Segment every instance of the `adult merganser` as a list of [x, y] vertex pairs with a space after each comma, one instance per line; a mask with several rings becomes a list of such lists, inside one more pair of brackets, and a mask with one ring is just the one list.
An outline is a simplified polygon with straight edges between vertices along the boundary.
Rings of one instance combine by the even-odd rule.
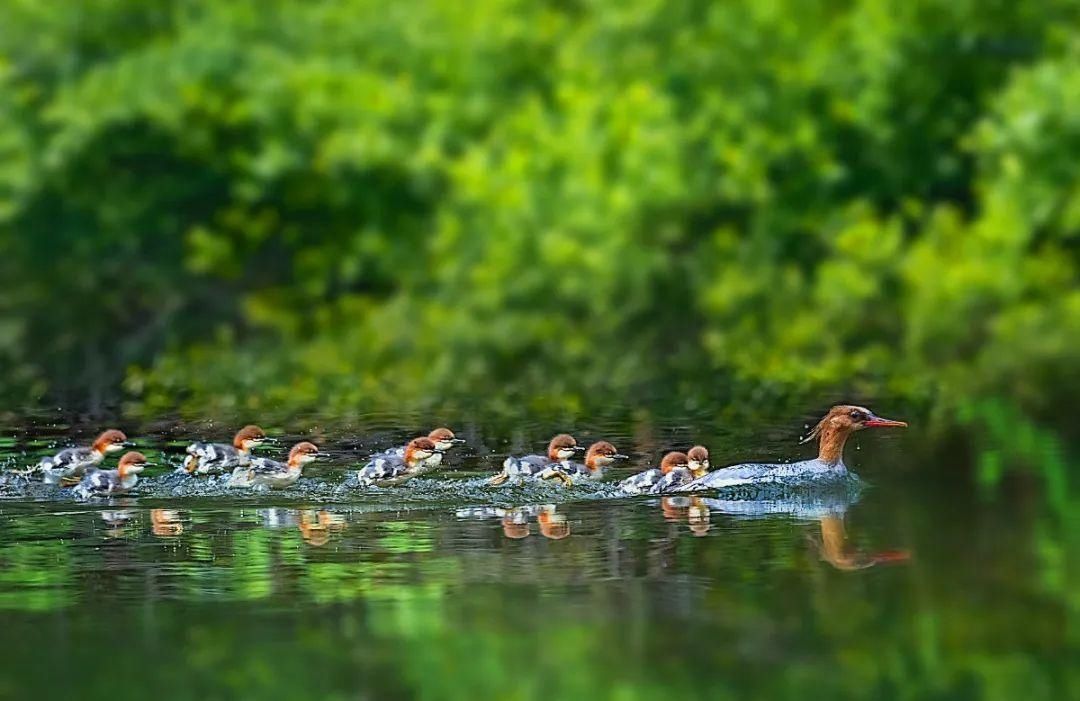
[[75, 492], [83, 499], [87, 499], [93, 496], [106, 496], [125, 493], [131, 490], [138, 481], [138, 474], [150, 464], [142, 453], [131, 451], [124, 454], [115, 470], [90, 469], [75, 488]]
[[504, 462], [502, 471], [489, 480], [490, 485], [500, 485], [513, 477], [531, 477], [539, 479], [557, 479], [566, 483], [571, 483], [568, 475], [575, 470], [571, 467], [570, 458], [580, 449], [575, 439], [570, 434], [558, 434], [549, 441], [546, 455], [508, 456]]
[[297, 444], [290, 451], [287, 462], [283, 463], [266, 458], [251, 458], [246, 466], [236, 467], [227, 486], [234, 487], [250, 487], [283, 488], [292, 485], [299, 479], [304, 465], [317, 460], [320, 450], [312, 443], [305, 441]]
[[[434, 443], [437, 451], [444, 453], [451, 449], [454, 445], [464, 443], [464, 439], [457, 438], [453, 432], [449, 428], [441, 427], [431, 431], [426, 437]], [[373, 459], [391, 456], [403, 457], [406, 445], [398, 447], [372, 455], [370, 459], [375, 460]]]
[[775, 482], [785, 482], [840, 477], [848, 474], [842, 459], [843, 448], [848, 437], [856, 431], [873, 427], [907, 427], [905, 422], [878, 417], [867, 408], [851, 405], [839, 405], [833, 407], [801, 442], [805, 443], [815, 439], [819, 439], [819, 453], [817, 458], [789, 464], [745, 464], [724, 468], [710, 473], [676, 490], [690, 491]]
[[37, 471], [42, 473], [44, 481], [49, 484], [64, 483], [76, 484], [88, 469], [101, 463], [106, 454], [117, 452], [129, 445], [127, 438], [121, 430], [109, 429], [100, 434], [90, 447], [74, 447], [63, 450], [53, 456], [42, 459], [35, 468], [31, 468], [30, 472]]
[[231, 471], [237, 467], [247, 465], [250, 458], [250, 451], [264, 442], [267, 438], [263, 430], [256, 425], [248, 425], [239, 430], [234, 437], [232, 445], [198, 442], [191, 443], [186, 449], [186, 455], [182, 469], [185, 473], [197, 475], [220, 474]]
[[593, 480], [598, 480], [602, 478], [604, 469], [618, 459], [628, 459], [627, 455], [620, 454], [612, 444], [606, 441], [597, 441], [590, 446], [585, 457], [584, 463], [579, 463], [567, 461], [559, 465], [558, 469], [563, 471], [572, 477], [581, 477]]
[[414, 477], [437, 467], [441, 462], [443, 454], [437, 448], [435, 442], [426, 437], [418, 437], [409, 442], [400, 456], [392, 453], [388, 453], [375, 456], [357, 472], [358, 483], [362, 486], [387, 486], [402, 483]]
[[627, 478], [618, 484], [618, 489], [622, 492], [629, 495], [638, 495], [650, 493], [665, 475], [677, 470], [684, 472], [689, 476], [689, 459], [686, 453], [673, 451], [666, 454], [662, 460], [659, 468], [651, 468]]

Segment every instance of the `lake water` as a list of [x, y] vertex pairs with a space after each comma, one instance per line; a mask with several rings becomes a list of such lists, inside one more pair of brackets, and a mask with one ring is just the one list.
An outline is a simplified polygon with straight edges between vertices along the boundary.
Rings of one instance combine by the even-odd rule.
[[[480, 478], [495, 471], [505, 453], [539, 450], [555, 430], [571, 430], [583, 444], [602, 436], [633, 458], [613, 479], [655, 463], [662, 451], [702, 441], [711, 447], [714, 467], [746, 459], [793, 459], [814, 454], [795, 442], [809, 416], [778, 418], [733, 430], [701, 415], [636, 417], [590, 423], [509, 422], [512, 428], [448, 421], [469, 443], [447, 458], [448, 470], [409, 486], [365, 491], [338, 490], [344, 471], [375, 449], [395, 445], [428, 424], [415, 417], [373, 417], [328, 430], [312, 419], [295, 421], [304, 431], [277, 431], [284, 445], [261, 451], [274, 456], [299, 437], [316, 440], [333, 458], [307, 471], [299, 487], [279, 493], [235, 494], [153, 471], [133, 497], [79, 504], [57, 489], [5, 490], [0, 505], [0, 607], [3, 611], [0, 698], [339, 699], [652, 699], [685, 698], [1065, 699], [1079, 690], [1076, 617], [1080, 596], [1067, 575], [1078, 527], [1046, 506], [1035, 478], [1013, 478], [991, 493], [974, 489], [969, 448], [978, 437], [942, 434], [933, 442], [914, 416], [911, 430], [863, 431], [847, 447], [847, 464], [862, 477], [862, 488], [746, 500], [713, 495], [680, 500], [614, 499], [604, 487], [488, 489]], [[227, 427], [165, 424], [136, 428], [120, 423], [152, 459], [177, 464], [187, 437], [228, 438]], [[2, 455], [7, 468], [28, 465], [66, 436], [93, 430], [38, 421], [9, 429]]]

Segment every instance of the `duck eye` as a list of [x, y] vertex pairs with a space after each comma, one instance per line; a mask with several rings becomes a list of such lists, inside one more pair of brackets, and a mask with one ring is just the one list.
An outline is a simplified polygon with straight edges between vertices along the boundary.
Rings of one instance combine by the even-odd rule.
[[861, 421], [865, 419], [863, 413], [857, 410], [850, 411], [850, 416], [853, 420], [857, 421]]

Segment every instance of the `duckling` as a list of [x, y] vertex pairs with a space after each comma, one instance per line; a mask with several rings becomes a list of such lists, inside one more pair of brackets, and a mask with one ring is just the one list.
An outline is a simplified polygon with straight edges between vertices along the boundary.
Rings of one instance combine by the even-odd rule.
[[291, 449], [287, 462], [283, 463], [265, 458], [251, 458], [247, 466], [235, 468], [227, 486], [234, 487], [243, 487], [284, 488], [292, 485], [300, 478], [303, 466], [318, 459], [320, 449], [312, 443], [305, 441], [297, 444]]
[[[502, 471], [489, 480], [490, 485], [501, 485], [512, 477], [529, 477], [541, 479], [556, 479], [572, 485], [569, 475], [570, 458], [580, 449], [575, 439], [570, 434], [558, 434], [549, 441], [546, 455], [509, 456], [504, 461]], [[558, 469], [560, 465], [565, 465], [567, 470]]]
[[257, 425], [248, 425], [239, 430], [234, 436], [232, 445], [198, 442], [191, 443], [186, 449], [186, 455], [182, 469], [185, 473], [196, 475], [221, 474], [248, 464], [251, 450], [263, 444], [267, 439], [265, 432]]
[[362, 486], [386, 486], [400, 484], [414, 477], [437, 467], [441, 462], [443, 455], [437, 448], [434, 441], [426, 437], [418, 437], [408, 443], [401, 456], [390, 454], [383, 454], [373, 457], [357, 473], [358, 483]]
[[88, 499], [93, 496], [109, 496], [128, 492], [135, 487], [138, 481], [138, 475], [150, 464], [142, 453], [130, 451], [121, 458], [117, 469], [113, 470], [92, 469], [87, 472], [80, 483], [74, 488], [76, 494], [83, 499]]
[[109, 429], [100, 434], [90, 447], [74, 447], [63, 450], [53, 456], [42, 459], [35, 468], [31, 468], [30, 472], [42, 472], [44, 483], [53, 484], [61, 483], [67, 486], [77, 484], [88, 468], [98, 466], [107, 454], [117, 452], [130, 445], [125, 434], [121, 430]]

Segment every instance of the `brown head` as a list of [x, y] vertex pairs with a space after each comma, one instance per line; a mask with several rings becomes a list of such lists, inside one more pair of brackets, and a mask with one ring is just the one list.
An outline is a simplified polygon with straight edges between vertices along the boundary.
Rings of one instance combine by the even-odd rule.
[[456, 438], [455, 434], [450, 429], [443, 427], [435, 429], [429, 433], [427, 437], [435, 444], [437, 450], [442, 451], [448, 450], [455, 444], [466, 442], [462, 439]]
[[710, 468], [709, 455], [708, 449], [700, 445], [696, 445], [687, 454], [690, 468], [696, 478], [702, 476], [707, 473]]
[[289, 468], [301, 468], [306, 464], [310, 463], [316, 460], [320, 454], [317, 446], [310, 442], [305, 441], [296, 444], [289, 453], [288, 464]]
[[118, 474], [122, 478], [142, 472], [149, 464], [145, 456], [141, 453], [134, 451], [129, 451], [122, 456], [118, 465]]
[[127, 444], [127, 437], [122, 431], [111, 429], [103, 432], [96, 438], [92, 446], [92, 449], [102, 454], [116, 452], [123, 449]]
[[882, 418], [877, 416], [867, 408], [853, 405], [836, 405], [830, 410], [802, 441], [804, 443], [817, 439], [819, 440], [819, 460], [832, 464], [841, 462], [844, 444], [851, 434], [864, 428], [883, 427], [907, 427], [906, 422]]
[[404, 454], [404, 460], [407, 466], [414, 467], [431, 459], [438, 452], [435, 443], [430, 439], [426, 437], [418, 437], [409, 442], [406, 446]]
[[585, 463], [590, 472], [596, 472], [611, 464], [617, 459], [626, 458], [626, 455], [619, 454], [615, 447], [611, 443], [604, 441], [599, 441], [592, 444], [586, 454]]
[[234, 436], [233, 445], [238, 451], [248, 452], [262, 443], [266, 440], [266, 435], [260, 427], [253, 425], [248, 425], [239, 430]]
[[689, 460], [687, 454], [680, 452], [674, 451], [666, 454], [661, 462], [660, 467], [662, 473], [667, 474], [673, 470], [682, 467], [688, 467]]
[[561, 462], [570, 459], [575, 453], [579, 449], [576, 441], [570, 434], [558, 434], [552, 438], [548, 445], [547, 454], [548, 458], [554, 462]]

